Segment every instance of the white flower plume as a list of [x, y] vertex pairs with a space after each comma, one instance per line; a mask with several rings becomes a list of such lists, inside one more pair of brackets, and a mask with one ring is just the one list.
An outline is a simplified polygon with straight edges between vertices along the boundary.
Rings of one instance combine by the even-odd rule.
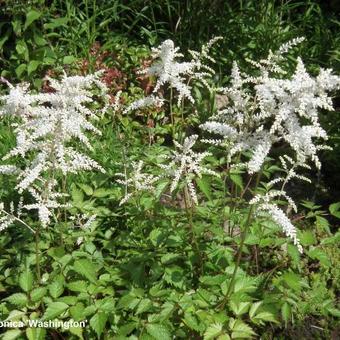
[[170, 188], [170, 192], [173, 192], [177, 187], [180, 181], [183, 180], [188, 187], [192, 200], [196, 205], [198, 201], [194, 183], [194, 179], [197, 177], [201, 178], [202, 174], [206, 174], [218, 176], [216, 172], [208, 168], [201, 164], [205, 157], [209, 156], [210, 152], [203, 152], [201, 153], [193, 151], [192, 148], [198, 139], [198, 135], [193, 135], [189, 137], [186, 137], [182, 145], [175, 141], [173, 142], [178, 150], [172, 151], [172, 154], [169, 158], [169, 164], [160, 164], [159, 166], [167, 172], [165, 173], [173, 179]]
[[[65, 75], [59, 80], [47, 78], [53, 91], [46, 93], [33, 93], [26, 84], [14, 87], [9, 84], [10, 90], [8, 95], [1, 96], [0, 100], [3, 104], [1, 114], [14, 115], [18, 117], [12, 125], [16, 136], [16, 146], [3, 157], [4, 160], [18, 156], [26, 160], [26, 168], [18, 169], [11, 165], [0, 165], [0, 173], [16, 173], [18, 178], [17, 188], [20, 193], [28, 189], [36, 200], [36, 203], [25, 207], [29, 209], [38, 209], [40, 220], [45, 227], [49, 222], [52, 210], [58, 206], [55, 199], [53, 176], [59, 171], [66, 175], [68, 173], [76, 173], [81, 170], [91, 170], [95, 169], [104, 172], [103, 168], [95, 161], [71, 145], [72, 140], [79, 140], [87, 149], [92, 149], [91, 143], [85, 132], [99, 135], [101, 134], [91, 121], [98, 119], [95, 112], [88, 107], [93, 101], [93, 88], [97, 88], [105, 101], [107, 99], [105, 86], [99, 80], [99, 74], [82, 77], [78, 76], [69, 77]], [[43, 192], [46, 188], [45, 182], [51, 189], [48, 196]]]
[[150, 192], [154, 192], [154, 184], [158, 181], [159, 177], [151, 174], [143, 173], [142, 171], [144, 164], [143, 160], [138, 162], [132, 162], [132, 171], [129, 175], [121, 173], [115, 174], [123, 179], [117, 179], [116, 181], [121, 184], [125, 186], [125, 194], [124, 198], [120, 201], [120, 205], [125, 203], [136, 194], [145, 191]]

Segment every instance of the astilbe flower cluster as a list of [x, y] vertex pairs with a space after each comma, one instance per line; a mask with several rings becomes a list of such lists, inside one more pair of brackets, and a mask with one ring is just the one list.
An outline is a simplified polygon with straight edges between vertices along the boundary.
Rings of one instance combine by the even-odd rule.
[[[312, 160], [319, 169], [321, 165], [317, 154], [318, 150], [330, 148], [323, 144], [316, 144], [316, 140], [327, 140], [327, 132], [319, 125], [318, 112], [321, 109], [333, 110], [333, 106], [329, 92], [340, 88], [340, 77], [333, 75], [330, 69], [321, 69], [318, 75], [314, 77], [308, 74], [301, 59], [298, 58], [296, 68], [292, 75], [287, 74], [283, 68], [286, 53], [293, 47], [302, 42], [304, 38], [296, 38], [280, 47], [275, 53], [269, 51], [268, 57], [257, 62], [249, 60], [255, 71], [251, 74], [241, 73], [236, 61], [233, 65], [230, 86], [216, 89], [214, 91], [224, 99], [218, 106], [218, 112], [208, 121], [201, 125], [201, 129], [219, 137], [205, 139], [201, 141], [224, 147], [227, 153], [227, 159], [230, 167], [245, 167], [250, 175], [261, 172], [262, 167], [274, 144], [285, 143], [290, 147], [294, 154], [293, 158], [283, 154], [280, 158], [286, 177], [277, 177], [268, 183], [269, 191], [266, 195], [257, 195], [250, 203], [256, 205], [258, 213], [265, 212], [274, 220], [302, 251], [295, 228], [286, 215], [273, 200], [278, 197], [285, 197], [291, 207], [296, 208], [294, 203], [284, 190], [287, 183], [294, 178], [309, 181], [305, 176], [296, 174], [296, 168], [309, 168], [308, 161]], [[132, 103], [124, 112], [145, 107], [163, 105], [164, 100], [157, 95], [161, 87], [167, 85], [178, 92], [178, 105], [185, 98], [194, 103], [190, 83], [191, 79], [199, 80], [211, 88], [207, 80], [215, 72], [201, 61], [203, 60], [213, 60], [209, 55], [209, 47], [220, 38], [215, 38], [203, 47], [200, 53], [191, 51], [192, 61], [179, 63], [178, 58], [183, 56], [170, 40], [166, 40], [157, 48], [153, 49], [155, 62], [141, 73], [157, 78], [153, 93], [149, 96]], [[174, 142], [180, 153], [174, 152], [169, 164], [160, 166], [172, 177], [171, 192], [178, 186], [179, 180], [183, 179], [189, 189], [192, 200], [197, 204], [197, 196], [192, 179], [205, 171], [198, 165], [209, 153], [195, 153], [190, 149], [199, 137], [195, 135], [186, 138], [183, 145]], [[251, 156], [247, 161], [234, 162], [235, 154]], [[280, 183], [281, 187], [278, 191], [271, 188]], [[213, 175], [211, 170], [205, 172]]]
[[46, 93], [33, 93], [27, 84], [21, 84], [14, 87], [8, 83], [10, 90], [8, 95], [0, 97], [2, 103], [1, 114], [13, 116], [13, 125], [16, 136], [16, 146], [2, 158], [6, 160], [15, 157], [23, 158], [24, 167], [18, 167], [11, 165], [0, 165], [0, 172], [17, 176], [17, 190], [21, 194], [26, 190], [31, 193], [35, 202], [22, 207], [29, 210], [37, 208], [41, 224], [45, 226], [49, 225], [53, 209], [65, 206], [58, 201], [63, 195], [57, 192], [56, 188], [58, 183], [55, 179], [57, 173], [61, 173], [65, 176], [70, 173], [76, 173], [81, 170], [98, 170], [104, 172], [103, 168], [95, 161], [71, 145], [72, 140], [77, 140], [87, 148], [91, 150], [91, 144], [85, 133], [87, 131], [100, 135], [100, 131], [90, 122], [98, 118], [95, 113], [88, 107], [93, 101], [93, 87], [97, 88], [106, 101], [106, 87], [99, 80], [99, 74], [84, 76], [69, 76], [64, 75], [60, 81], [55, 79], [47, 78], [53, 91]]
[[179, 53], [179, 48], [175, 46], [173, 40], [165, 40], [160, 46], [152, 49], [153, 53], [153, 64], [138, 73], [148, 76], [156, 78], [156, 83], [150, 96], [140, 99], [134, 102], [125, 109], [123, 113], [142, 108], [152, 106], [156, 106], [161, 107], [164, 103], [164, 99], [159, 96], [159, 90], [167, 85], [171, 89], [175, 90], [177, 95], [177, 103], [179, 107], [183, 99], [187, 99], [194, 104], [194, 99], [191, 93], [190, 81], [194, 80], [198, 80], [210, 88], [210, 86], [207, 80], [215, 73], [213, 69], [206, 65], [204, 61], [216, 62], [208, 53], [212, 45], [222, 37], [216, 37], [203, 46], [200, 52], [194, 51], [189, 51], [192, 57], [191, 61], [185, 62], [181, 62], [177, 59], [183, 57], [183, 53]]
[[[226, 105], [209, 121], [201, 125], [202, 129], [216, 135], [222, 136], [222, 138], [204, 140], [210, 144], [223, 145], [226, 149], [229, 162], [236, 153], [250, 152], [250, 159], [245, 163], [233, 164], [233, 166], [244, 166], [250, 175], [260, 171], [274, 143], [287, 143], [294, 153], [294, 159], [287, 156], [281, 157], [282, 166], [287, 173], [286, 178], [277, 178], [270, 182], [271, 187], [282, 181], [281, 191], [274, 191], [262, 196], [256, 196], [250, 204], [257, 204], [257, 211], [267, 211], [269, 216], [282, 227], [285, 233], [292, 238], [301, 251], [295, 228], [281, 209], [272, 201], [275, 196], [283, 196], [287, 199], [289, 204], [294, 205], [292, 200], [285, 194], [284, 187], [288, 181], [295, 178], [309, 181], [305, 176], [296, 174], [295, 169], [299, 167], [309, 168], [307, 161], [312, 160], [319, 169], [321, 165], [316, 151], [329, 148], [326, 144], [317, 145], [315, 140], [327, 140], [327, 133], [319, 124], [318, 113], [319, 109], [333, 110], [331, 98], [328, 93], [340, 88], [340, 77], [333, 75], [330, 69], [321, 69], [316, 78], [308, 74], [301, 59], [298, 58], [296, 68], [292, 76], [287, 75], [280, 65], [284, 59], [284, 55], [295, 45], [299, 43], [304, 39], [298, 38], [285, 44], [275, 53], [270, 51], [268, 57], [258, 62], [250, 61], [255, 68], [255, 76], [241, 73], [236, 61], [233, 65], [230, 86], [217, 90], [227, 97]], [[293, 166], [288, 171], [286, 160]]]
[[116, 176], [121, 177], [121, 179], [116, 179], [117, 183], [124, 185], [125, 189], [125, 194], [124, 198], [120, 201], [120, 205], [125, 203], [135, 195], [139, 193], [147, 191], [148, 192], [154, 192], [154, 185], [158, 180], [160, 176], [156, 176], [142, 172], [144, 164], [143, 160], [138, 162], [132, 162], [132, 170], [129, 174], [127, 173], [116, 173]]
[[165, 175], [172, 180], [170, 188], [171, 193], [178, 187], [180, 182], [186, 184], [192, 200], [196, 204], [198, 204], [198, 200], [195, 187], [194, 180], [196, 177], [201, 178], [203, 174], [218, 176], [216, 172], [203, 165], [202, 162], [206, 157], [212, 154], [208, 152], [196, 152], [192, 149], [198, 138], [198, 135], [194, 135], [185, 138], [182, 145], [176, 141], [174, 141], [177, 150], [172, 151], [171, 156], [165, 158], [169, 160], [168, 164], [158, 164], [165, 171]]

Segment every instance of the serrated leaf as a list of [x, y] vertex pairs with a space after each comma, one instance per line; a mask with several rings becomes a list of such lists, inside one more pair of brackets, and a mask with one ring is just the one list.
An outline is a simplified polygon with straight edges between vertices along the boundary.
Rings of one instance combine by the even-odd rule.
[[32, 289], [33, 283], [33, 276], [32, 272], [27, 269], [22, 273], [20, 274], [19, 279], [19, 284], [22, 289], [26, 292], [30, 291]]
[[64, 289], [64, 278], [61, 276], [56, 276], [53, 281], [49, 286], [49, 290], [50, 294], [53, 298], [57, 298], [63, 293]]
[[316, 225], [318, 229], [322, 231], [326, 231], [327, 233], [331, 234], [329, 226], [329, 223], [327, 219], [321, 216], [316, 216]]
[[47, 292], [47, 288], [43, 287], [39, 287], [32, 290], [30, 296], [32, 301], [35, 302], [39, 301], [40, 300], [45, 296]]
[[267, 321], [277, 323], [279, 322], [275, 319], [275, 317], [272, 313], [263, 311], [265, 312], [260, 312], [258, 315], [257, 313], [253, 319], [252, 317], [252, 321], [256, 323], [256, 322], [263, 321]]
[[83, 202], [84, 200], [84, 196], [83, 191], [79, 189], [75, 186], [74, 185], [71, 191], [72, 200], [76, 203], [78, 204]]
[[256, 334], [251, 327], [241, 320], [237, 320], [231, 319], [229, 323], [229, 326], [232, 331], [231, 337], [232, 339], [239, 338], [250, 338]]
[[190, 313], [186, 312], [184, 315], [184, 322], [189, 328], [194, 330], [198, 332], [201, 331], [201, 328], [196, 317]]
[[295, 290], [299, 291], [301, 288], [301, 277], [298, 275], [294, 273], [290, 272], [285, 272], [282, 277], [289, 287]]
[[146, 329], [148, 333], [156, 339], [169, 340], [171, 340], [171, 335], [169, 331], [165, 325], [159, 324], [147, 324]]
[[88, 286], [86, 282], [81, 280], [79, 281], [77, 281], [71, 282], [67, 284], [67, 288], [72, 291], [79, 292], [87, 292], [87, 286]]
[[79, 259], [74, 262], [73, 269], [78, 273], [82, 275], [87, 278], [87, 279], [93, 283], [95, 283], [97, 282], [97, 278], [96, 267], [92, 262], [87, 259]]
[[201, 178], [196, 179], [196, 182], [199, 188], [205, 195], [208, 199], [210, 201], [212, 201], [212, 196], [211, 192], [210, 179], [206, 177], [204, 176]]
[[27, 295], [23, 293], [16, 293], [4, 299], [6, 301], [11, 302], [9, 303], [22, 307], [20, 306], [25, 306], [28, 301]]
[[250, 302], [237, 302], [231, 301], [229, 304], [230, 307], [236, 316], [242, 315], [243, 314], [247, 312], [250, 305]]
[[217, 337], [222, 333], [223, 325], [222, 323], [215, 323], [211, 325], [206, 329], [206, 330], [204, 334], [204, 340], [211, 340]]
[[82, 320], [85, 307], [84, 307], [83, 303], [79, 302], [78, 303], [71, 307], [70, 308], [70, 313], [72, 317], [75, 321], [79, 321]]
[[218, 336], [217, 340], [230, 340], [231, 339], [229, 335], [227, 334], [223, 334], [219, 336]]
[[106, 313], [102, 312], [97, 312], [90, 320], [90, 325], [95, 332], [99, 338], [105, 327], [105, 325], [107, 321], [107, 317]]
[[230, 173], [230, 178], [236, 185], [237, 186], [241, 189], [243, 189], [243, 180], [241, 176], [241, 175], [234, 173]]
[[107, 297], [101, 300], [98, 300], [96, 304], [98, 306], [98, 310], [100, 310], [106, 312], [113, 312], [116, 310], [115, 306], [115, 302], [113, 298], [111, 297]]
[[256, 315], [255, 314], [260, 306], [262, 305], [263, 301], [259, 301], [254, 303], [253, 303], [249, 311], [249, 315], [251, 319], [252, 318]]
[[61, 302], [53, 302], [49, 304], [43, 316], [43, 319], [46, 320], [52, 320], [60, 315], [66, 310], [67, 310], [69, 306], [65, 303]]
[[140, 301], [137, 308], [136, 315], [143, 313], [149, 310], [152, 306], [152, 301], [149, 299], [144, 299]]

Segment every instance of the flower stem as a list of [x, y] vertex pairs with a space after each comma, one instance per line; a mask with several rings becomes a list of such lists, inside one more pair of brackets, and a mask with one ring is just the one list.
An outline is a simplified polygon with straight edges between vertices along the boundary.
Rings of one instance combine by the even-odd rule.
[[[236, 275], [239, 267], [245, 240], [249, 229], [251, 224], [253, 214], [254, 206], [255, 205], [251, 205], [249, 209], [248, 213], [244, 227], [242, 234], [241, 232], [241, 237], [240, 244], [237, 251], [235, 267], [225, 297], [220, 305], [220, 309], [223, 309], [228, 301], [230, 295], [234, 287]], [[255, 192], [257, 188], [262, 174], [262, 169], [257, 175], [257, 177], [255, 186], [254, 190]]]
[[185, 185], [184, 188], [184, 195], [185, 207], [189, 225], [191, 237], [191, 243], [192, 245], [195, 249], [199, 262], [199, 273], [202, 273], [203, 269], [203, 264], [202, 255], [194, 232], [193, 221], [193, 205], [190, 199], [189, 191], [187, 185]]
[[39, 227], [37, 227], [35, 234], [35, 246], [36, 264], [36, 269], [38, 282], [40, 283], [41, 279], [40, 259], [40, 253], [39, 244], [40, 238]]

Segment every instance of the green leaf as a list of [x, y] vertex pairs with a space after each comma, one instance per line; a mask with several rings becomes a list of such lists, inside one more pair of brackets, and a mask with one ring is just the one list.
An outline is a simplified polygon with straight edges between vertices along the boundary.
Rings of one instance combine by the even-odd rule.
[[43, 319], [46, 320], [51, 320], [57, 317], [63, 313], [69, 306], [66, 304], [62, 302], [53, 302], [49, 304], [43, 316]]
[[143, 313], [151, 309], [152, 305], [152, 301], [149, 299], [144, 299], [140, 301], [137, 308], [136, 315]]
[[316, 224], [317, 228], [321, 231], [325, 231], [330, 234], [331, 232], [330, 233], [329, 223], [327, 219], [321, 216], [316, 216]]
[[19, 55], [24, 56], [25, 60], [29, 59], [28, 58], [28, 49], [27, 45], [24, 40], [19, 40], [16, 45], [16, 50]]
[[110, 190], [103, 188], [99, 188], [97, 189], [93, 192], [93, 196], [99, 198], [105, 197], [111, 194], [112, 192], [112, 190]]
[[230, 178], [236, 185], [237, 186], [241, 189], [243, 189], [243, 182], [242, 178], [240, 174], [234, 173], [231, 172], [230, 174]]
[[308, 246], [312, 245], [316, 243], [316, 240], [314, 234], [311, 230], [306, 230], [302, 232], [301, 232], [299, 236], [300, 241], [303, 246]]
[[313, 248], [308, 251], [308, 257], [309, 255], [312, 259], [316, 259], [319, 260], [321, 264], [327, 267], [329, 267], [331, 266], [331, 262], [328, 256], [325, 252], [318, 248]]
[[87, 292], [87, 288], [88, 284], [84, 281], [75, 281], [67, 284], [67, 288], [72, 291], [79, 292]]
[[107, 297], [101, 300], [97, 300], [96, 305], [98, 306], [98, 310], [103, 311], [108, 313], [111, 312], [115, 312], [116, 308], [115, 307], [115, 302], [113, 298], [111, 297]]
[[301, 288], [301, 277], [298, 275], [292, 272], [286, 272], [282, 277], [289, 287], [295, 290], [299, 291]]
[[64, 278], [60, 275], [56, 277], [55, 277], [53, 281], [49, 286], [49, 290], [50, 294], [53, 298], [57, 298], [63, 293], [64, 289]]
[[93, 283], [97, 283], [97, 279], [96, 266], [91, 262], [87, 259], [79, 259], [74, 262], [73, 269], [78, 273], [82, 275], [87, 278], [87, 279]]
[[196, 181], [197, 184], [199, 188], [205, 195], [208, 199], [210, 201], [212, 201], [212, 197], [211, 190], [210, 181], [208, 177], [203, 176], [202, 178], [198, 178]]
[[27, 71], [28, 75], [29, 75], [36, 70], [41, 63], [41, 61], [35, 60], [31, 60], [28, 65], [27, 67]]
[[76, 60], [77, 62], [77, 58], [76, 58], [73, 56], [72, 56], [68, 55], [70, 56], [65, 56], [63, 59], [63, 64], [71, 64], [75, 62]]
[[18, 78], [20, 78], [22, 75], [26, 70], [26, 64], [20, 64], [15, 70], [15, 72]]
[[329, 210], [332, 215], [338, 218], [340, 218], [340, 202], [335, 202], [337, 203], [334, 203], [329, 206]]
[[249, 315], [251, 319], [252, 318], [256, 315], [255, 314], [260, 306], [262, 305], [263, 301], [259, 301], [254, 303], [253, 303], [249, 311]]
[[70, 313], [73, 319], [76, 321], [82, 320], [83, 316], [83, 313], [85, 308], [83, 304], [84, 303], [79, 302], [78, 303], [71, 307], [70, 308]]
[[241, 320], [238, 320], [230, 319], [229, 326], [232, 331], [231, 337], [232, 339], [239, 338], [250, 338], [257, 334], [252, 330], [252, 328]]
[[22, 331], [18, 329], [12, 329], [7, 331], [2, 335], [1, 339], [4, 340], [12, 340], [16, 339], [21, 335]]
[[28, 301], [27, 295], [23, 293], [15, 293], [3, 300], [10, 302], [10, 303], [21, 307], [26, 305], [26, 304]]
[[44, 24], [44, 28], [47, 29], [54, 29], [58, 27], [66, 25], [68, 21], [68, 18], [66, 17], [62, 17], [60, 18], [52, 19], [51, 22]]
[[47, 292], [47, 288], [43, 287], [39, 287], [34, 289], [33, 289], [30, 295], [32, 301], [35, 302], [36, 302], [40, 300], [45, 296]]
[[99, 338], [105, 327], [105, 325], [107, 321], [107, 317], [106, 313], [102, 312], [97, 312], [90, 320], [90, 325], [95, 332]]
[[239, 302], [231, 301], [229, 304], [229, 305], [231, 309], [234, 313], [237, 316], [241, 315], [247, 312], [250, 305], [250, 302]]
[[86, 184], [77, 184], [85, 193], [86, 195], [91, 196], [93, 194], [93, 190], [92, 187]]
[[26, 292], [30, 291], [32, 289], [33, 283], [33, 274], [27, 269], [22, 273], [20, 274], [19, 279], [19, 284], [22, 289]]
[[260, 312], [258, 315], [257, 313], [253, 319], [252, 317], [252, 321], [256, 323], [256, 322], [263, 321], [267, 321], [277, 323], [279, 322], [275, 319], [275, 317], [272, 313], [264, 311], [265, 312]]
[[210, 325], [206, 330], [204, 334], [204, 340], [211, 340], [219, 336], [222, 332], [223, 324], [219, 323], [215, 323], [211, 325]]
[[82, 203], [84, 199], [84, 195], [82, 190], [80, 190], [75, 186], [73, 186], [71, 192], [72, 200], [77, 204]]
[[26, 331], [26, 335], [28, 339], [29, 340], [44, 340], [46, 336], [46, 329], [42, 328], [27, 328]]
[[146, 326], [146, 328], [147, 332], [156, 339], [169, 340], [171, 340], [171, 335], [167, 327], [161, 324], [151, 324], [151, 323]]
[[191, 329], [196, 330], [194, 331], [200, 332], [201, 330], [201, 328], [196, 317], [192, 313], [186, 312], [184, 315], [184, 320], [183, 320], [186, 325]]
[[282, 305], [281, 309], [281, 313], [282, 317], [286, 324], [290, 321], [291, 315], [291, 306], [286, 302]]
[[36, 20], [41, 16], [41, 12], [39, 12], [35, 10], [30, 10], [26, 15], [26, 20], [24, 26], [24, 30], [25, 30]]

